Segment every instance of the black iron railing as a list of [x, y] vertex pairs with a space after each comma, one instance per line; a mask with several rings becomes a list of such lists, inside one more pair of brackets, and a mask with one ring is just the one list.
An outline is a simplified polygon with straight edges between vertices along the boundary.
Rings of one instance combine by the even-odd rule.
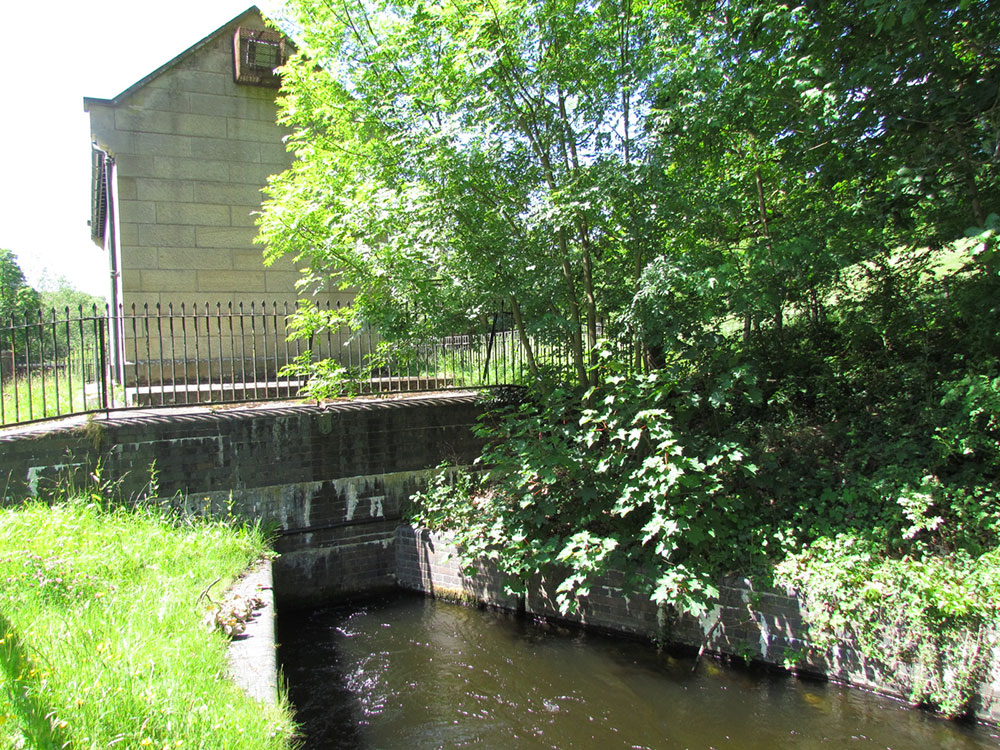
[[110, 317], [106, 308], [94, 306], [89, 308], [64, 309], [60, 312], [53, 310], [0, 325], [0, 424], [28, 422], [66, 414], [82, 413], [108, 408], [114, 404], [114, 393], [107, 360]]
[[[295, 307], [279, 303], [242, 303], [120, 307], [114, 315], [109, 307], [52, 310], [0, 325], [0, 424], [23, 423], [82, 413], [166, 405], [211, 404], [297, 398], [317, 383], [307, 362], [326, 359], [335, 375], [325, 394], [388, 393], [482, 387], [525, 382], [528, 374], [527, 358], [519, 336], [503, 324], [504, 315], [492, 316], [481, 328], [392, 350], [373, 332], [331, 328], [313, 336], [295, 337], [289, 322]], [[563, 347], [531, 341], [536, 360], [551, 374], [571, 373], [569, 353]]]

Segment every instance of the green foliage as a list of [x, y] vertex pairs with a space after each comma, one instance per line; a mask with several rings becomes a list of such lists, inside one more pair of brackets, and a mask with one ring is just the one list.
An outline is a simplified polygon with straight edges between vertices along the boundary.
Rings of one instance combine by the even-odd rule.
[[12, 596], [20, 592], [31, 590], [32, 595], [43, 601], [61, 605], [93, 597], [99, 589], [99, 581], [92, 575], [77, 573], [67, 561], [57, 556], [44, 557], [28, 552], [21, 553], [0, 558], [0, 568], [8, 575], [3, 579], [5, 596]]
[[114, 508], [100, 495], [89, 495], [50, 505], [38, 503], [0, 510], [0, 745], [13, 748], [212, 747], [283, 750], [291, 745], [292, 726], [288, 705], [262, 706], [226, 678], [226, 639], [203, 625], [199, 594], [213, 581], [230, 581], [266, 550], [259, 530], [206, 519], [185, 519], [150, 507]]
[[966, 229], [966, 236], [974, 240], [973, 253], [976, 261], [989, 272], [996, 274], [1000, 269], [997, 251], [1000, 246], [1000, 214], [992, 213], [986, 218], [983, 226], [974, 226]]
[[600, 384], [587, 391], [528, 392], [495, 408], [480, 428], [489, 441], [480, 476], [438, 484], [418, 522], [452, 531], [470, 562], [487, 557], [522, 585], [535, 572], [561, 569], [560, 606], [569, 610], [596, 577], [610, 570], [624, 572], [628, 586], [680, 611], [703, 613], [712, 604], [719, 575], [738, 570], [768, 580], [777, 566], [779, 581], [797, 586], [810, 604], [811, 631], [820, 647], [850, 635], [870, 658], [901, 674], [898, 687], [952, 715], [963, 711], [989, 651], [988, 635], [1000, 625], [996, 563], [1000, 554], [1000, 433], [1000, 344], [994, 327], [976, 324], [994, 314], [999, 282], [990, 276], [959, 269], [941, 277], [920, 272], [911, 279], [889, 270], [897, 283], [861, 285], [839, 302], [822, 328], [807, 318], [789, 320], [783, 332], [763, 333], [746, 344], [738, 333], [692, 336], [670, 348], [670, 361], [651, 375], [626, 375], [610, 360], [603, 361]]
[[411, 520], [427, 528], [450, 530], [464, 529], [471, 524], [482, 501], [477, 495], [481, 486], [479, 479], [473, 474], [463, 470], [457, 470], [443, 463], [438, 468], [428, 487], [414, 494], [411, 500]]
[[54, 348], [47, 356], [58, 358], [75, 357], [90, 358], [99, 345], [100, 333], [103, 323], [93, 320], [105, 315], [106, 305], [105, 299], [76, 289], [67, 279], [61, 277], [47, 287], [42, 287], [40, 295], [40, 307], [46, 320], [70, 321], [50, 328], [53, 332], [48, 338], [52, 339]]
[[937, 437], [945, 457], [965, 462], [976, 461], [981, 466], [985, 464], [997, 469], [1000, 458], [1000, 363], [987, 364], [987, 372], [968, 372], [959, 379], [944, 384], [945, 390], [941, 405], [949, 418], [937, 428]]
[[930, 703], [950, 717], [968, 711], [968, 699], [991, 666], [1000, 606], [1000, 550], [996, 549], [976, 559], [961, 551], [944, 556], [924, 549], [900, 558], [888, 556], [883, 545], [856, 533], [821, 538], [799, 553], [790, 555], [776, 567], [778, 580], [797, 589], [806, 603], [811, 639], [817, 647], [831, 648], [846, 638], [858, 645], [862, 653], [889, 673], [914, 703]]
[[[725, 2], [698, 5], [676, 33], [667, 65], [653, 88], [651, 123], [655, 134], [644, 195], [662, 242], [647, 259], [636, 297], [615, 311], [639, 334], [657, 362], [664, 337], [669, 350], [677, 335], [727, 324], [748, 339], [769, 326], [780, 332], [790, 316], [808, 316], [816, 326], [824, 325], [831, 296], [843, 293], [843, 269], [865, 259], [884, 269], [901, 248], [939, 248], [963, 236], [977, 237], [981, 267], [995, 266], [995, 208], [1000, 186], [996, 157], [998, 111], [995, 105], [1000, 55], [994, 43], [1000, 23], [987, 2], [915, 2], [904, 7], [885, 2], [793, 4]], [[897, 280], [897, 268], [881, 278]]]
[[42, 309], [55, 309], [57, 313], [67, 310], [74, 311], [83, 308], [85, 314], [89, 314], [90, 310], [95, 306], [102, 310], [106, 302], [104, 298], [84, 292], [74, 287], [72, 283], [64, 277], [59, 277], [53, 281], [45, 279], [40, 286], [40, 301]]
[[23, 276], [9, 257], [5, 260], [1, 251], [0, 259], [0, 283], [8, 285], [0, 289], [0, 368], [2, 405], [0, 409], [0, 422], [6, 424], [85, 411], [100, 399], [94, 383], [98, 378], [101, 332], [106, 325], [104, 300], [73, 289], [65, 279], [60, 279], [56, 288], [46, 290], [39, 294], [24, 284]]
[[25, 374], [16, 374], [2, 382], [2, 407], [0, 417], [0, 424], [11, 424], [65, 414], [77, 413], [100, 406], [100, 398], [97, 394], [85, 392], [85, 380], [78, 369], [68, 374], [66, 370], [46, 371], [32, 370]]
[[39, 293], [28, 285], [12, 251], [0, 248], [0, 326], [7, 326], [11, 321], [22, 322], [27, 318], [33, 318], [38, 312], [40, 305]]
[[[795, 5], [728, 0], [711, 4], [533, 2], [463, 5], [386, 0], [368, 5], [295, 0], [288, 9], [306, 54], [284, 70], [283, 114], [297, 161], [272, 183], [260, 226], [270, 257], [288, 253], [308, 262], [307, 287], [333, 282], [359, 291], [351, 316], [355, 325], [374, 324], [388, 341], [466, 330], [505, 303], [513, 308], [517, 331], [559, 341], [572, 355], [577, 385], [592, 386], [599, 319], [643, 342], [653, 367], [708, 334], [742, 330], [745, 342], [802, 315], [822, 328], [832, 297], [844, 293], [843, 269], [868, 260], [874, 283], [897, 283], [900, 271], [889, 267], [898, 248], [942, 247], [967, 233], [977, 239], [979, 267], [995, 271], [998, 109], [995, 105], [998, 21], [988, 2], [834, 3]], [[537, 379], [538, 365], [530, 348], [526, 358]]]
[[585, 595], [593, 578], [612, 570], [622, 571], [657, 602], [698, 613], [715, 594], [716, 575], [748, 561], [738, 558], [746, 540], [742, 495], [731, 491], [756, 471], [737, 443], [683, 429], [692, 409], [677, 409], [676, 384], [658, 374], [628, 377], [615, 374], [582, 395], [559, 389], [539, 400], [500, 408], [489, 414], [480, 431], [491, 443], [481, 458], [486, 470], [480, 479], [462, 477], [455, 483], [441, 481], [419, 501], [423, 509], [416, 520], [453, 532], [469, 559], [490, 558], [522, 586], [532, 574], [556, 565], [569, 572], [559, 586], [558, 601], [564, 611], [573, 607], [577, 596]]
[[[922, 664], [913, 692], [957, 711], [976, 666], [962, 655], [961, 628], [987, 622], [989, 605], [945, 601], [955, 571], [982, 576], [999, 544], [1000, 274], [997, 270], [999, 16], [988, 2], [678, 3], [505, 2], [498, 5], [297, 0], [293, 4], [307, 54], [287, 68], [283, 108], [297, 162], [274, 182], [260, 227], [271, 252], [308, 260], [311, 284], [333, 279], [360, 292], [351, 314], [355, 324], [375, 323], [387, 342], [480, 326], [502, 302], [508, 303], [537, 387], [526, 400], [497, 408], [481, 428], [489, 443], [476, 478], [443, 479], [423, 496], [420, 520], [454, 532], [469, 558], [494, 559], [516, 586], [553, 565], [566, 572], [558, 597], [565, 610], [601, 572], [615, 569], [658, 602], [692, 612], [704, 612], [719, 574], [735, 569], [767, 575], [774, 563], [837, 539], [857, 539], [844, 554], [828, 546], [832, 564], [878, 580], [907, 603], [917, 635], [901, 634], [898, 611], [866, 611], [887, 621], [866, 642]], [[557, 343], [573, 354], [574, 378], [550, 378], [525, 342], [529, 333]], [[599, 355], [598, 319], [623, 352], [638, 341], [642, 349], [615, 362]], [[921, 650], [941, 647], [954, 679], [935, 678]], [[854, 563], [855, 546], [872, 559]]]
[[26, 331], [27, 324], [36, 321], [40, 310], [40, 298], [38, 292], [28, 285], [13, 253], [9, 250], [0, 248], [0, 356], [5, 360], [0, 367], [0, 377], [10, 373], [12, 363], [21, 361], [32, 347], [31, 337]]
[[[653, 233], [636, 234], [622, 224], [621, 205], [637, 218], [643, 214], [640, 168], [649, 148], [648, 103], [672, 27], [683, 22], [675, 8], [654, 2], [581, 5], [572, 0], [458, 4], [445, 0], [430, 3], [386, 0], [371, 4], [296, 0], [288, 5], [306, 53], [284, 70], [283, 119], [292, 130], [296, 164], [272, 182], [260, 226], [271, 257], [287, 253], [309, 262], [309, 285], [333, 281], [357, 291], [357, 319], [376, 326], [387, 340], [456, 332], [507, 304], [523, 341], [529, 333], [561, 343], [572, 355], [577, 382], [586, 387], [591, 350], [598, 342], [598, 320], [616, 305], [641, 268], [641, 245], [656, 241]], [[534, 351], [527, 350], [528, 365], [535, 372]]]
[[281, 368], [278, 373], [278, 377], [302, 378], [305, 382], [298, 391], [298, 396], [320, 400], [336, 398], [352, 395], [357, 392], [358, 377], [347, 368], [330, 359], [315, 360], [311, 350], [306, 350], [294, 358], [294, 360]]

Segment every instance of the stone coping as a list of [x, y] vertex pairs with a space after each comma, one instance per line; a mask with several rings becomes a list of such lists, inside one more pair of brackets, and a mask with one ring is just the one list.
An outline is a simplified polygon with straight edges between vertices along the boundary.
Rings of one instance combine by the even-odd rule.
[[275, 705], [278, 700], [278, 676], [275, 633], [276, 614], [274, 598], [271, 558], [259, 561], [230, 587], [223, 600], [230, 601], [237, 596], [246, 601], [255, 597], [263, 602], [246, 622], [245, 631], [233, 638], [227, 651], [230, 678], [250, 696], [258, 701]]
[[85, 427], [89, 422], [104, 425], [150, 424], [172, 422], [196, 423], [217, 420], [232, 420], [251, 419], [264, 414], [288, 415], [315, 412], [344, 412], [399, 408], [425, 403], [442, 404], [472, 403], [477, 397], [477, 391], [452, 390], [444, 391], [414, 392], [379, 396], [359, 396], [354, 398], [321, 402], [300, 400], [173, 406], [101, 411], [23, 424], [0, 427], [0, 441], [54, 432], [69, 431]]

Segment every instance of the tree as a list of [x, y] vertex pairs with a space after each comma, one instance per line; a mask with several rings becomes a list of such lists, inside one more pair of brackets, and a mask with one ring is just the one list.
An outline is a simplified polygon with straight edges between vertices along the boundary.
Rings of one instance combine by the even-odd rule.
[[25, 323], [36, 321], [40, 307], [40, 300], [38, 292], [28, 285], [12, 251], [0, 248], [0, 350], [3, 354], [4, 362], [0, 363], [0, 375], [5, 374], [9, 358], [17, 358], [27, 349], [29, 336], [25, 332]]
[[647, 268], [630, 316], [647, 340], [680, 347], [694, 336], [741, 320], [744, 341], [768, 324], [779, 334], [790, 313], [822, 324], [825, 304], [841, 280], [841, 268], [868, 260], [875, 282], [899, 298], [922, 267], [926, 253], [961, 238], [970, 227], [984, 227], [1000, 197], [1000, 57], [998, 15], [988, 2], [841, 2], [796, 4], [723, 1], [699, 5], [692, 14], [689, 35], [656, 88], [654, 160], [664, 180], [658, 198], [663, 253]]
[[52, 338], [55, 347], [53, 353], [55, 357], [77, 356], [94, 351], [99, 344], [99, 330], [103, 324], [100, 319], [106, 314], [106, 300], [75, 288], [70, 281], [61, 275], [55, 279], [44, 278], [41, 282], [41, 307], [46, 315], [52, 314], [54, 320], [71, 321], [55, 327], [55, 333]]
[[96, 305], [102, 311], [106, 303], [106, 299], [75, 288], [72, 282], [62, 275], [54, 279], [45, 276], [39, 284], [40, 292], [41, 307], [47, 310], [54, 309], [57, 314], [67, 311], [71, 313], [77, 312], [82, 308], [84, 314], [90, 314]]
[[591, 385], [599, 320], [642, 338], [651, 365], [699, 340], [703, 353], [735, 326], [745, 344], [773, 328], [779, 348], [787, 321], [806, 319], [820, 331], [843, 268], [865, 261], [884, 297], [900, 297], [921, 268], [923, 248], [936, 249], [973, 229], [987, 230], [1000, 202], [1000, 17], [986, 0], [840, 0], [830, 3], [642, 1], [436, 0], [295, 0], [290, 4], [306, 53], [286, 69], [283, 110], [297, 158], [291, 169], [273, 181], [260, 226], [271, 257], [287, 253], [309, 262], [312, 284], [332, 278], [360, 292], [349, 314], [395, 340], [454, 331], [506, 304], [534, 369], [529, 335], [565, 342], [573, 354], [577, 383]]
[[934, 244], [951, 241], [970, 226], [984, 227], [988, 215], [997, 204], [1000, 187], [1000, 27], [996, 4], [987, 0], [869, 0], [865, 2], [809, 3], [809, 16], [817, 31], [811, 49], [817, 64], [832, 83], [843, 112], [831, 133], [853, 152], [849, 165], [873, 185], [883, 179], [885, 187], [873, 197], [884, 199], [891, 228], [900, 234], [918, 233]]
[[622, 231], [636, 207], [648, 131], [643, 125], [650, 92], [676, 15], [668, 4], [635, 1], [580, 3], [573, 0], [378, 2], [295, 0], [289, 5], [301, 29], [305, 54], [291, 63], [284, 75], [283, 120], [295, 130], [290, 140], [297, 157], [294, 167], [272, 182], [260, 229], [272, 257], [288, 252], [310, 262], [314, 282], [334, 274], [344, 286], [358, 289], [354, 319], [375, 323], [388, 338], [442, 331], [489, 314], [503, 303], [510, 309], [532, 372], [540, 371], [528, 334], [567, 342], [579, 384], [588, 385], [599, 320], [613, 311], [623, 288], [633, 287], [645, 254], [636, 232]]
[[12, 251], [0, 248], [0, 320], [5, 325], [12, 323], [23, 323], [26, 317], [36, 316], [40, 307], [40, 297], [37, 291], [28, 285]]

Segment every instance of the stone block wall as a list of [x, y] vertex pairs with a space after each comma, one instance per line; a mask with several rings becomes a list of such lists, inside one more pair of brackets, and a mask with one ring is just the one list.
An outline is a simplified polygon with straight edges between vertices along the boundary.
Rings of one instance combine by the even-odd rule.
[[252, 243], [257, 233], [254, 221], [268, 177], [285, 170], [292, 161], [282, 142], [287, 132], [277, 124], [276, 88], [235, 83], [233, 38], [236, 27], [265, 28], [263, 19], [257, 10], [245, 13], [114, 99], [86, 99], [94, 141], [111, 152], [116, 161], [123, 303], [140, 307], [183, 303], [273, 300], [296, 302], [295, 283], [300, 276], [288, 258], [265, 269], [261, 248]]

